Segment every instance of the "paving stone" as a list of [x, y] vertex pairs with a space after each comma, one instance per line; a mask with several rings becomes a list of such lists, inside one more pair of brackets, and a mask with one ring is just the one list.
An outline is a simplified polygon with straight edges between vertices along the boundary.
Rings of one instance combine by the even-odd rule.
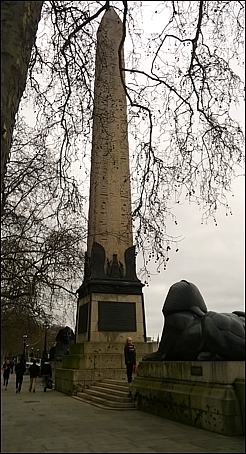
[[[15, 392], [15, 380], [10, 380], [8, 392], [4, 391], [2, 386], [1, 453], [49, 453], [54, 452], [65, 453], [114, 453], [160, 453], [170, 452], [245, 453], [245, 437], [229, 437], [184, 425], [139, 411], [113, 411], [104, 410], [76, 400], [57, 391], [52, 390], [44, 395], [41, 387], [37, 386], [35, 398], [28, 392], [28, 380], [24, 380], [23, 389], [18, 396]], [[34, 400], [38, 402], [30, 402]]]

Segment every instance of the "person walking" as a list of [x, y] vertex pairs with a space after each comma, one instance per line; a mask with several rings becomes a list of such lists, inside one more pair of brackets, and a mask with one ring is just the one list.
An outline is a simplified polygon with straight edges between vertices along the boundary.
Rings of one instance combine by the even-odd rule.
[[33, 391], [35, 394], [36, 380], [39, 374], [40, 370], [39, 366], [36, 363], [36, 359], [33, 359], [33, 363], [30, 367], [29, 369], [30, 375], [30, 379], [29, 392]]
[[25, 364], [22, 357], [21, 357], [15, 367], [16, 379], [16, 393], [20, 393], [22, 385], [23, 379], [24, 374], [26, 370]]
[[48, 385], [48, 381], [52, 376], [52, 369], [50, 364], [47, 359], [43, 364], [41, 368], [42, 381], [43, 383], [44, 391], [45, 393]]
[[132, 383], [132, 379], [133, 367], [136, 366], [136, 350], [131, 337], [127, 337], [126, 342], [124, 349], [125, 363], [126, 367], [126, 371], [128, 383]]
[[5, 386], [5, 391], [7, 391], [8, 384], [9, 380], [9, 377], [11, 372], [11, 368], [10, 361], [7, 359], [5, 359], [5, 362], [3, 364], [3, 386]]
[[14, 362], [12, 358], [10, 361], [10, 370], [11, 374], [13, 374], [14, 368]]

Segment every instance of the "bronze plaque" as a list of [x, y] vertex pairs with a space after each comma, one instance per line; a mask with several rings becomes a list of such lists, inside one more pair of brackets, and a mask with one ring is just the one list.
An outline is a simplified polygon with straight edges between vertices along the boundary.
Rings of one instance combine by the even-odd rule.
[[88, 324], [88, 303], [85, 304], [80, 306], [79, 309], [79, 315], [78, 330], [78, 334], [86, 333], [87, 332]]
[[200, 366], [191, 366], [191, 375], [202, 376], [203, 374], [202, 367]]
[[133, 302], [104, 302], [100, 301], [98, 304], [98, 330], [103, 331], [136, 332], [136, 304]]

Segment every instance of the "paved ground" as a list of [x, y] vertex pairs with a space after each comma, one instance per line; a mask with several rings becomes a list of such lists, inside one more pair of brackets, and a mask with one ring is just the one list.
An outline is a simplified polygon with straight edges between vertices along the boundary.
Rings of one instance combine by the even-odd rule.
[[21, 394], [15, 394], [15, 376], [11, 374], [8, 392], [2, 386], [1, 451], [3, 453], [106, 453], [173, 453], [184, 452], [235, 453], [245, 453], [245, 437], [228, 437], [197, 429], [136, 410], [104, 410], [79, 401], [53, 390], [48, 390], [44, 393], [39, 380], [35, 394], [28, 392], [29, 377], [25, 375]]

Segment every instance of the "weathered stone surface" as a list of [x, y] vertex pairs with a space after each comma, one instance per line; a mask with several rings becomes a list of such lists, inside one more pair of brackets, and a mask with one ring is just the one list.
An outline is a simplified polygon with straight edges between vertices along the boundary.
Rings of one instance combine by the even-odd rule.
[[[239, 386], [245, 382], [245, 375], [244, 362], [168, 362], [148, 362], [140, 362], [136, 376], [131, 387], [131, 393], [134, 398], [139, 409], [170, 419], [204, 429], [230, 436], [242, 435], [244, 433], [243, 398], [237, 390], [235, 385], [237, 376], [242, 377], [239, 381]], [[202, 376], [191, 375], [191, 367], [202, 368]]]
[[133, 246], [131, 216], [131, 198], [129, 172], [129, 159], [128, 142], [126, 98], [120, 75], [118, 51], [122, 36], [122, 21], [112, 7], [104, 15], [98, 28], [94, 98], [93, 134], [92, 141], [91, 170], [90, 197], [88, 240], [87, 252], [90, 257], [93, 242], [97, 242], [105, 248], [106, 260], [112, 261], [115, 253], [120, 262], [125, 266], [125, 259], [124, 255], [127, 248]]
[[76, 395], [78, 392], [82, 392], [84, 388], [88, 387], [92, 384], [94, 384], [99, 381], [107, 378], [116, 380], [120, 379], [123, 381], [125, 378], [125, 369], [90, 369], [85, 370], [59, 369], [56, 374], [55, 385], [56, 389], [59, 391], [69, 395]]
[[[238, 378], [245, 378], [245, 361], [232, 362], [222, 361], [193, 361], [187, 362], [183, 361], [151, 362], [142, 361], [138, 367], [138, 377], [145, 377], [169, 379], [176, 379], [191, 380], [195, 382], [212, 383], [231, 384]], [[201, 368], [202, 375], [196, 375], [192, 374], [193, 367], [197, 368]]]
[[[85, 353], [87, 354], [92, 353], [98, 354], [103, 353], [116, 353], [123, 354], [124, 345], [120, 342], [86, 342], [82, 343], [78, 343], [74, 344], [70, 347], [70, 355], [81, 355]], [[156, 342], [137, 342], [136, 343], [134, 339], [134, 343], [137, 353], [138, 361], [140, 361], [142, 353], [152, 352], [157, 346]]]
[[245, 432], [245, 379], [236, 379], [234, 382], [234, 386], [236, 390], [236, 392], [240, 402], [241, 413], [243, 422], [244, 434]]
[[[60, 367], [56, 367], [55, 376], [55, 386], [56, 390], [69, 394], [75, 395], [77, 390], [81, 390], [86, 386], [105, 378], [118, 379], [124, 379], [126, 376], [126, 369], [124, 357], [124, 344], [120, 342], [115, 343], [113, 342], [86, 342], [81, 344], [75, 344], [71, 347], [69, 355], [64, 356]], [[156, 347], [156, 342], [136, 342], [137, 361], [139, 361], [144, 353], [151, 353]]]
[[121, 355], [117, 354], [108, 353], [108, 354], [96, 354], [90, 353], [92, 354], [76, 355], [68, 355], [63, 358], [62, 364], [63, 368], [80, 369], [88, 369], [107, 368], [111, 369], [112, 368], [121, 368], [122, 366]]

